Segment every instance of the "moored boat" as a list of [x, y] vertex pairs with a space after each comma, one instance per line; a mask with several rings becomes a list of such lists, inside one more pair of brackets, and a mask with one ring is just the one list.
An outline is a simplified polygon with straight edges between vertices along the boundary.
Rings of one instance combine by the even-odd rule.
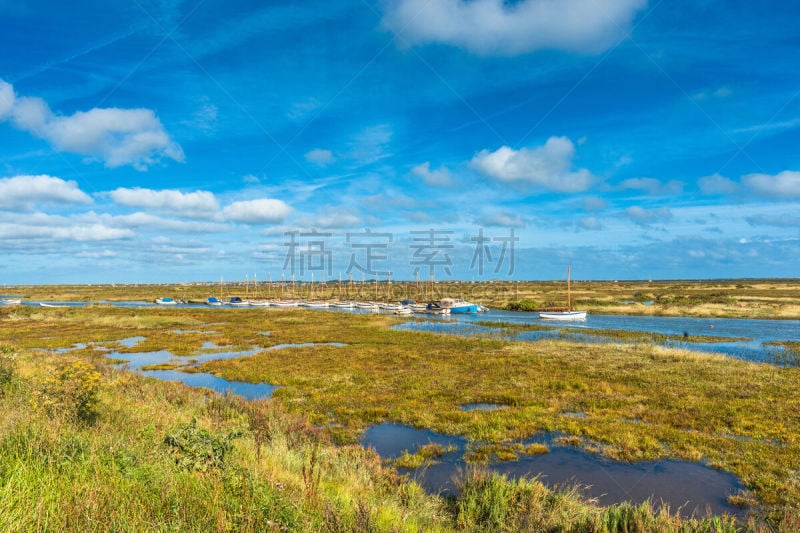
[[569, 265], [568, 267], [567, 284], [567, 309], [563, 311], [545, 311], [539, 312], [539, 318], [547, 320], [573, 321], [578, 320], [586, 320], [587, 312], [585, 311], [573, 311], [571, 308], [571, 270]]
[[22, 300], [17, 298], [6, 298], [4, 299], [0, 299], [0, 305], [20, 305], [22, 302]]
[[246, 307], [250, 305], [249, 302], [248, 302], [237, 296], [238, 297], [231, 297], [227, 303], [229, 305], [237, 307]]
[[325, 301], [306, 301], [299, 304], [304, 307], [315, 309], [321, 309], [329, 307], [329, 303]]
[[587, 311], [555, 311], [553, 312], [539, 312], [539, 319], [556, 320], [586, 320]]
[[155, 299], [155, 303], [159, 305], [177, 305], [177, 301], [171, 298], [167, 297], [163, 297], [161, 298], [157, 298]]
[[462, 313], [478, 313], [478, 305], [461, 299], [449, 298], [443, 298], [440, 302], [440, 307], [444, 309], [449, 309], [451, 314]]
[[215, 297], [211, 296], [209, 297], [208, 297], [205, 303], [208, 305], [213, 306], [222, 306], [223, 304], [224, 303]]
[[271, 306], [278, 308], [293, 308], [298, 306], [298, 302], [291, 300], [281, 300], [277, 301], [271, 302]]

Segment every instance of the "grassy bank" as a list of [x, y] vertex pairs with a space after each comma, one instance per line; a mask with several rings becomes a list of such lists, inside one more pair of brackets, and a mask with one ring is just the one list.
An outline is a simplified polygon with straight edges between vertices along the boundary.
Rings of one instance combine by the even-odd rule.
[[[620, 506], [601, 510], [568, 491], [555, 494], [535, 482], [511, 481], [478, 472], [466, 481], [461, 499], [449, 501], [423, 494], [418, 486], [401, 483], [376, 457], [351, 444], [368, 424], [391, 420], [468, 437], [475, 442], [514, 452], [515, 443], [542, 430], [561, 431], [570, 437], [561, 442], [624, 460], [672, 457], [705, 462], [738, 475], [760, 501], [760, 511], [769, 522], [792, 530], [800, 499], [797, 469], [800, 459], [800, 371], [650, 346], [591, 344], [557, 341], [522, 343], [390, 330], [395, 318], [292, 310], [132, 309], [105, 307], [46, 309], [20, 307], [0, 309], [0, 340], [19, 354], [3, 390], [0, 516], [11, 516], [19, 529], [135, 529], [148, 522], [158, 529], [250, 529], [269, 529], [269, 521], [291, 530], [349, 529], [365, 520], [379, 530], [458, 529], [497, 530], [496, 524], [508, 524], [508, 530], [616, 531], [607, 520], [623, 520], [635, 530], [674, 530], [682, 523], [672, 515], [655, 516], [651, 509]], [[200, 368], [231, 379], [279, 384], [274, 400], [253, 411], [252, 404], [212, 396], [177, 385], [150, 381], [104, 367], [106, 349], [120, 350], [120, 357], [136, 358], [136, 352], [166, 349], [188, 357], [201, 351], [205, 341], [229, 350], [308, 342], [342, 342], [345, 347], [321, 346], [265, 351], [248, 358], [207, 363]], [[90, 417], [59, 407], [59, 391], [71, 399], [82, 387], [47, 384], [48, 377], [59, 376], [73, 358], [99, 369], [96, 403], [88, 402]], [[721, 522], [685, 522], [687, 530], [730, 530]], [[460, 406], [472, 403], [503, 404], [506, 409], [464, 412]], [[135, 336], [146, 338], [133, 349], [114, 341]], [[88, 342], [96, 343], [61, 355], [54, 350]], [[32, 514], [23, 511], [39, 506], [46, 511]]]
[[739, 531], [757, 526], [736, 525], [730, 518], [682, 519], [665, 510], [655, 511], [650, 505], [598, 507], [582, 499], [574, 488], [552, 492], [537, 481], [513, 480], [478, 470], [467, 472], [461, 480], [462, 496], [453, 500], [425, 494], [417, 484], [401, 479], [372, 452], [357, 446], [333, 446], [322, 431], [270, 401], [246, 402], [237, 397], [215, 395], [172, 383], [159, 382], [77, 358], [0, 345], [0, 531], [328, 531], [332, 532], [415, 531]]

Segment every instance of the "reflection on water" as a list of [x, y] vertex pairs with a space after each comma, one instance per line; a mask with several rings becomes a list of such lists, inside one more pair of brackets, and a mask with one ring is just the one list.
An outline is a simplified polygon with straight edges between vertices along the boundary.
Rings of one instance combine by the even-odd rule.
[[[328, 346], [343, 347], [347, 344], [334, 342], [330, 343], [310, 343], [280, 344], [265, 348], [255, 348], [243, 351], [201, 353], [190, 358], [181, 358], [166, 350], [137, 353], [109, 353], [109, 358], [124, 359], [128, 361], [115, 366], [128, 368], [146, 376], [169, 381], [178, 381], [190, 386], [205, 387], [221, 393], [229, 391], [249, 399], [268, 398], [277, 387], [270, 384], [233, 381], [207, 373], [194, 373], [184, 372], [178, 369], [142, 369], [153, 365], [172, 364], [184, 367], [194, 367], [209, 361], [247, 357], [259, 352], [292, 348], [298, 348], [314, 346]], [[134, 337], [116, 341], [130, 347], [144, 339], [144, 337]], [[202, 348], [206, 350], [219, 348], [212, 342], [204, 342]]]
[[[656, 504], [663, 502], [674, 512], [680, 508], [681, 514], [688, 516], [696, 513], [704, 516], [707, 509], [716, 514], [725, 513], [742, 516], [742, 511], [728, 503], [727, 496], [743, 488], [736, 477], [731, 474], [715, 470], [698, 463], [670, 460], [629, 463], [612, 461], [575, 448], [554, 446], [552, 442], [553, 435], [542, 435], [525, 443], [541, 442], [550, 446], [551, 452], [541, 455], [521, 455], [518, 461], [496, 463], [489, 466], [491, 470], [513, 477], [539, 478], [546, 486], [578, 485], [584, 487], [584, 495], [598, 500], [602, 506], [625, 501], [640, 503], [650, 498]], [[386, 423], [369, 428], [363, 435], [362, 444], [375, 449], [381, 457], [390, 459], [399, 457], [405, 449], [412, 453], [421, 446], [430, 443], [454, 447], [455, 451], [445, 453], [438, 463], [424, 466], [414, 470], [403, 470], [419, 481], [430, 493], [453, 494], [457, 491], [455, 480], [468, 467], [462, 458], [468, 441], [460, 437], [448, 436], [399, 424]]]
[[[768, 320], [608, 315], [588, 315], [584, 322], [550, 322], [543, 324], [537, 313], [491, 310], [487, 313], [472, 315], [468, 314], [452, 315], [446, 320], [435, 317], [428, 317], [422, 320], [406, 322], [393, 328], [404, 330], [438, 332], [465, 336], [501, 333], [502, 322], [520, 325], [544, 326], [548, 328], [509, 333], [505, 338], [512, 340], [535, 341], [545, 339], [559, 339], [566, 338], [583, 342], [623, 342], [591, 335], [591, 330], [618, 330], [680, 336], [681, 340], [664, 342], [666, 346], [698, 351], [716, 353], [750, 361], [790, 365], [796, 363], [795, 358], [785, 357], [783, 348], [766, 344], [775, 341], [797, 340], [800, 336], [800, 320]], [[711, 342], [691, 342], [692, 337], [705, 336], [754, 339], [749, 341]], [[488, 324], [495, 321], [499, 326], [492, 329]]]

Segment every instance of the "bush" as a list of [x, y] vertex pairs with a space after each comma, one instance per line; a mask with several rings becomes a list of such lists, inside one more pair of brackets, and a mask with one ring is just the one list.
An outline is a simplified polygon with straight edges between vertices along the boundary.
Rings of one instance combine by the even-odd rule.
[[97, 415], [97, 407], [99, 403], [99, 393], [101, 381], [101, 375], [91, 363], [83, 360], [75, 359], [62, 364], [55, 373], [44, 381], [42, 389], [37, 396], [38, 404], [46, 410], [51, 415], [60, 415], [86, 422], [93, 422]]
[[184, 469], [204, 472], [224, 466], [225, 458], [233, 448], [233, 440], [241, 435], [237, 432], [233, 432], [226, 435], [215, 435], [205, 429], [197, 429], [196, 420], [193, 419], [191, 423], [185, 425], [167, 434], [164, 439], [164, 444], [170, 447], [175, 458], [176, 464]]

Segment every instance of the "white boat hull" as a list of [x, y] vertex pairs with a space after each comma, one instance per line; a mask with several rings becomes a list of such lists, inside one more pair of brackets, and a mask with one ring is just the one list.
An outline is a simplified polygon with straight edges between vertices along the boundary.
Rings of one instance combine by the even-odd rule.
[[565, 311], [561, 312], [539, 312], [539, 319], [568, 321], [573, 320], [586, 320], [587, 312], [585, 311]]

